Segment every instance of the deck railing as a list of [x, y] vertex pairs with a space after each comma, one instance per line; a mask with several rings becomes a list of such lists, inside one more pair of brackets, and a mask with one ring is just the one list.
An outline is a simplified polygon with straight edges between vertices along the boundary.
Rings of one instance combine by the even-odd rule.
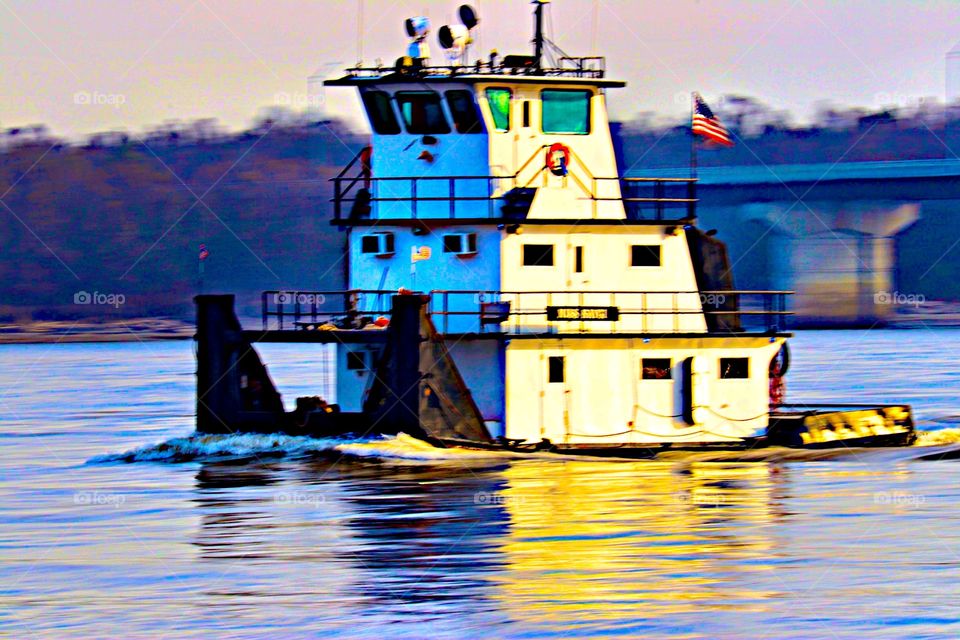
[[[497, 176], [406, 176], [374, 177], [360, 167], [356, 176], [350, 173], [360, 162], [360, 153], [332, 180], [334, 188], [333, 203], [335, 224], [348, 224], [364, 219], [385, 219], [380, 207], [401, 206], [405, 217], [433, 219], [469, 219], [512, 220], [524, 218], [519, 202], [546, 181], [550, 170], [544, 165], [532, 163], [542, 158], [547, 145], [542, 145], [513, 175]], [[595, 218], [599, 202], [623, 201], [627, 220], [678, 221], [696, 218], [696, 178], [597, 177], [592, 174], [586, 164], [571, 150], [574, 161], [568, 169], [568, 179], [581, 199], [591, 201]], [[604, 187], [613, 181], [619, 183], [620, 194], [617, 198], [604, 195], [613, 191]]]
[[[506, 335], [592, 333], [615, 334], [735, 334], [749, 332], [773, 333], [785, 330], [792, 312], [787, 310], [787, 298], [792, 291], [748, 290], [726, 291], [525, 291], [435, 290], [429, 292], [428, 311], [442, 334], [502, 334]], [[341, 329], [360, 329], [380, 317], [389, 318], [394, 291], [379, 290], [319, 291], [267, 291], [262, 294], [263, 330], [312, 330], [328, 325]]]

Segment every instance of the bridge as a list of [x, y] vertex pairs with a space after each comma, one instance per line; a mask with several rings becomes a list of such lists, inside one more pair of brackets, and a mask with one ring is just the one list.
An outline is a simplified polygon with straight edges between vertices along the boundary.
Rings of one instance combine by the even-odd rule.
[[[737, 288], [791, 290], [798, 292], [792, 301], [797, 324], [809, 326], [873, 325], [894, 319], [898, 311], [923, 301], [960, 299], [960, 160], [917, 160], [913, 161], [711, 167], [699, 169], [699, 226], [717, 230], [720, 238], [729, 244]], [[689, 168], [641, 171], [644, 177], [689, 177]]]

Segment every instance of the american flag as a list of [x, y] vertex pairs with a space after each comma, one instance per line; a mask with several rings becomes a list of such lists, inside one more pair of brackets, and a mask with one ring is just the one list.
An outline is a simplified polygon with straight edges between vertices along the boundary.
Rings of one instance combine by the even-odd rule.
[[202, 261], [206, 260], [209, 256], [209, 252], [205, 244], [200, 244], [199, 255], [199, 260]]
[[694, 96], [694, 110], [692, 122], [692, 133], [706, 138], [711, 141], [724, 146], [733, 146], [733, 142], [728, 132], [700, 95], [695, 93]]

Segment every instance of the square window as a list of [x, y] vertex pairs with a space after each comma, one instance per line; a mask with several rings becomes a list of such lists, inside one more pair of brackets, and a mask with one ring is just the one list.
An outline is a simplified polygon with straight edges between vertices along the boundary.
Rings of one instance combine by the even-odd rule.
[[554, 266], [554, 245], [524, 244], [522, 252], [523, 266]]
[[643, 358], [641, 366], [641, 379], [646, 380], [667, 380], [672, 379], [672, 364], [670, 358]]
[[560, 356], [550, 356], [548, 360], [549, 377], [548, 378], [549, 383], [563, 383], [565, 380], [565, 358]]
[[361, 371], [366, 370], [366, 360], [365, 353], [361, 351], [352, 351], [347, 353], [346, 364], [348, 370], [355, 371]]
[[586, 135], [590, 133], [590, 103], [593, 93], [589, 91], [561, 89], [562, 90], [545, 90], [541, 92], [542, 110], [542, 129], [545, 134], [561, 134]]
[[660, 245], [633, 245], [631, 248], [631, 267], [657, 267], [661, 266], [661, 249]]
[[735, 357], [737, 358], [720, 358], [720, 379], [745, 379], [749, 378], [749, 358]]

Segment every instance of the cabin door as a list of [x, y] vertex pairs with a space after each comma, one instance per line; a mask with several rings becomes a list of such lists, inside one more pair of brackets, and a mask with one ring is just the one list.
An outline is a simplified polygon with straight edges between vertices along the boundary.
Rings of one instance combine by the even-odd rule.
[[563, 353], [552, 351], [545, 351], [541, 358], [541, 369], [542, 381], [540, 397], [541, 405], [541, 422], [542, 436], [558, 444], [566, 441], [568, 417], [567, 413], [568, 393], [569, 359]]

